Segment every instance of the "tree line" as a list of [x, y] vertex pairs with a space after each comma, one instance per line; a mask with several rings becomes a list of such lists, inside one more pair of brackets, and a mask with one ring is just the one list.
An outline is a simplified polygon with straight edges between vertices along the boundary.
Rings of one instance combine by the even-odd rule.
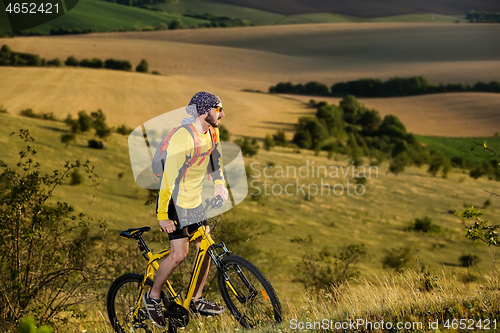
[[500, 13], [496, 12], [489, 12], [471, 11], [466, 15], [466, 19], [470, 21], [468, 22], [475, 23], [500, 23]]
[[[12, 50], [9, 46], [3, 45], [0, 50], [0, 66], [32, 66], [37, 67], [52, 66], [59, 67], [63, 65], [63, 62], [58, 58], [53, 59], [48, 61], [35, 54], [16, 52]], [[65, 60], [64, 65], [76, 67], [76, 66], [94, 68], [103, 68], [117, 70], [132, 71], [132, 64], [127, 60], [119, 60], [110, 58], [105, 60], [104, 61], [98, 58], [86, 59], [78, 60], [72, 55]], [[135, 68], [136, 71], [145, 73], [149, 72], [149, 63], [143, 58], [140, 63]], [[160, 74], [153, 70], [152, 74]]]
[[[428, 149], [412, 134], [407, 132], [405, 125], [395, 115], [387, 115], [382, 118], [377, 110], [367, 108], [352, 95], [348, 95], [341, 100], [338, 106], [312, 100], [308, 104], [317, 110], [314, 116], [300, 117], [296, 125], [292, 141], [288, 143], [284, 131], [278, 131], [275, 135], [268, 134], [264, 140], [264, 149], [269, 150], [276, 146], [287, 146], [291, 144], [299, 148], [314, 150], [318, 153], [325, 150], [329, 159], [336, 153], [350, 156], [354, 164], [358, 166], [362, 164], [364, 158], [368, 159], [370, 165], [377, 165], [386, 160], [390, 160], [389, 171], [395, 174], [403, 172], [406, 166], [414, 165], [419, 166], [428, 165], [427, 171], [434, 176], [440, 174], [445, 178], [452, 167], [468, 170], [472, 178], [478, 178], [483, 176], [500, 181], [500, 165], [494, 161], [477, 165], [473, 164], [461, 157], [448, 157], [437, 151]], [[246, 146], [250, 146], [249, 140]]]
[[276, 85], [269, 88], [270, 93], [298, 94], [302, 95], [325, 96], [344, 97], [342, 96], [353, 95], [359, 97], [386, 97], [409, 96], [437, 93], [454, 92], [489, 92], [500, 93], [500, 82], [495, 81], [485, 82], [477, 82], [472, 85], [463, 83], [433, 84], [429, 83], [425, 77], [419, 76], [405, 78], [399, 77], [391, 78], [385, 81], [379, 79], [369, 78], [336, 83], [329, 87], [325, 84], [319, 82], [313, 81], [303, 84], [294, 84], [291, 82], [281, 82]]

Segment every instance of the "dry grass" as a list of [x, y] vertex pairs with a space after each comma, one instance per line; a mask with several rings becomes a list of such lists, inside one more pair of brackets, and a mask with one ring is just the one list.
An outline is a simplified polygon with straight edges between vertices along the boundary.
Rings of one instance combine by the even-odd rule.
[[108, 123], [114, 126], [124, 124], [130, 127], [135, 127], [148, 120], [163, 113], [185, 106], [197, 91], [208, 90], [218, 94], [223, 101], [227, 117], [222, 121], [232, 134], [263, 137], [269, 132], [274, 132], [279, 128], [292, 129], [298, 117], [309, 112], [304, 103], [272, 95], [238, 91], [223, 89], [184, 77], [174, 76], [161, 76], [105, 70], [97, 70], [73, 68], [16, 68], [0, 67], [0, 74], [4, 79], [1, 84], [0, 97], [2, 104], [10, 113], [15, 114], [26, 108], [31, 108], [37, 113], [53, 112], [56, 117], [63, 119], [69, 114], [76, 115], [81, 109], [90, 112], [101, 108], [106, 115]]
[[[69, 114], [76, 115], [81, 109], [90, 112], [101, 108], [106, 115], [108, 123], [115, 126], [125, 124], [130, 127], [134, 127], [156, 116], [186, 105], [192, 95], [197, 91], [204, 90], [215, 92], [222, 98], [226, 111], [226, 117], [223, 121], [233, 135], [246, 135], [262, 138], [268, 133], [274, 133], [278, 129], [285, 129], [290, 139], [293, 134], [294, 125], [299, 117], [315, 113], [313, 109], [307, 108], [306, 103], [312, 98], [305, 96], [284, 96], [238, 91], [220, 87], [216, 81], [208, 83], [183, 76], [161, 76], [115, 71], [72, 68], [18, 68], [0, 67], [0, 73], [4, 79], [0, 85], [0, 99], [3, 105], [10, 113], [17, 114], [23, 109], [31, 108], [37, 113], [53, 112], [55, 116], [61, 119]], [[500, 104], [500, 95], [484, 93], [453, 93], [401, 98], [360, 99], [367, 107], [379, 110], [382, 116], [392, 114], [398, 116], [412, 133], [425, 135], [470, 137], [475, 136], [493, 136], [500, 127], [500, 116], [497, 111]], [[324, 100], [338, 105], [339, 98], [312, 97], [318, 100]]]

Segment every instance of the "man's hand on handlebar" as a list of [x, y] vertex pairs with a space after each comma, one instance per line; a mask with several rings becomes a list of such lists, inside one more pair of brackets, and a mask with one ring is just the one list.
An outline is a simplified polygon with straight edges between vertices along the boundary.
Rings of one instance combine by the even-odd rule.
[[176, 230], [176, 226], [174, 222], [175, 221], [170, 220], [166, 219], [168, 220], [159, 220], [159, 223], [161, 228], [164, 232], [171, 233], [175, 231]]
[[220, 184], [215, 186], [214, 195], [214, 197], [220, 196], [224, 202], [225, 201], [228, 200], [228, 191], [226, 187]]

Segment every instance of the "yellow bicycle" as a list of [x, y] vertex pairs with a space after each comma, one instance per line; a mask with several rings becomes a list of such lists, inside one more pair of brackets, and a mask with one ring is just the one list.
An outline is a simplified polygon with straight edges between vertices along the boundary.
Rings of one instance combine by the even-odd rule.
[[[141, 297], [152, 287], [154, 275], [159, 266], [159, 261], [170, 253], [170, 247], [156, 254], [151, 252], [142, 236], [144, 232], [150, 231], [151, 227], [132, 228], [121, 232], [120, 236], [138, 241], [139, 249], [148, 263], [144, 274], [130, 273], [118, 277], [111, 285], [107, 297], [107, 305], [108, 315], [115, 332], [119, 333], [132, 332], [165, 332], [174, 333], [178, 328], [187, 326], [189, 319], [189, 307], [200, 273], [201, 265], [208, 254], [217, 269], [217, 279], [220, 292], [224, 301], [237, 321], [244, 327], [249, 328], [282, 322], [282, 311], [280, 302], [273, 287], [264, 275], [249, 261], [241, 257], [231, 254], [223, 242], [216, 244], [206, 231], [205, 226], [200, 223], [196, 231], [189, 236], [189, 242], [201, 239], [200, 248], [185, 297], [175, 291], [169, 281], [166, 281], [162, 295], [165, 317], [168, 321], [168, 327], [160, 331], [150, 320]], [[205, 218], [211, 209], [217, 209], [222, 203], [221, 197], [217, 197], [207, 201], [204, 210]]]

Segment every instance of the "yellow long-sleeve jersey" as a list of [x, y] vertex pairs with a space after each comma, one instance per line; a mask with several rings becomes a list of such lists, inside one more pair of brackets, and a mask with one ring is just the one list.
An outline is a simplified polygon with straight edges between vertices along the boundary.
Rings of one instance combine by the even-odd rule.
[[[169, 203], [171, 199], [175, 205], [186, 209], [198, 207], [202, 202], [201, 194], [204, 180], [207, 175], [207, 171], [209, 167], [212, 172], [213, 180], [215, 185], [225, 185], [223, 174], [222, 153], [219, 140], [219, 130], [212, 128], [203, 134], [194, 126], [191, 127], [196, 129], [196, 133], [191, 134], [189, 130], [184, 127], [182, 127], [173, 134], [169, 141], [161, 185], [157, 205], [157, 216], [158, 220], [164, 220], [169, 219], [168, 210]], [[203, 156], [197, 158], [193, 165], [188, 166], [188, 162], [191, 160], [195, 153], [195, 143], [193, 135], [199, 135], [199, 140], [200, 152]], [[206, 154], [212, 147], [212, 142], [211, 131], [215, 131], [215, 146], [210, 156]]]

